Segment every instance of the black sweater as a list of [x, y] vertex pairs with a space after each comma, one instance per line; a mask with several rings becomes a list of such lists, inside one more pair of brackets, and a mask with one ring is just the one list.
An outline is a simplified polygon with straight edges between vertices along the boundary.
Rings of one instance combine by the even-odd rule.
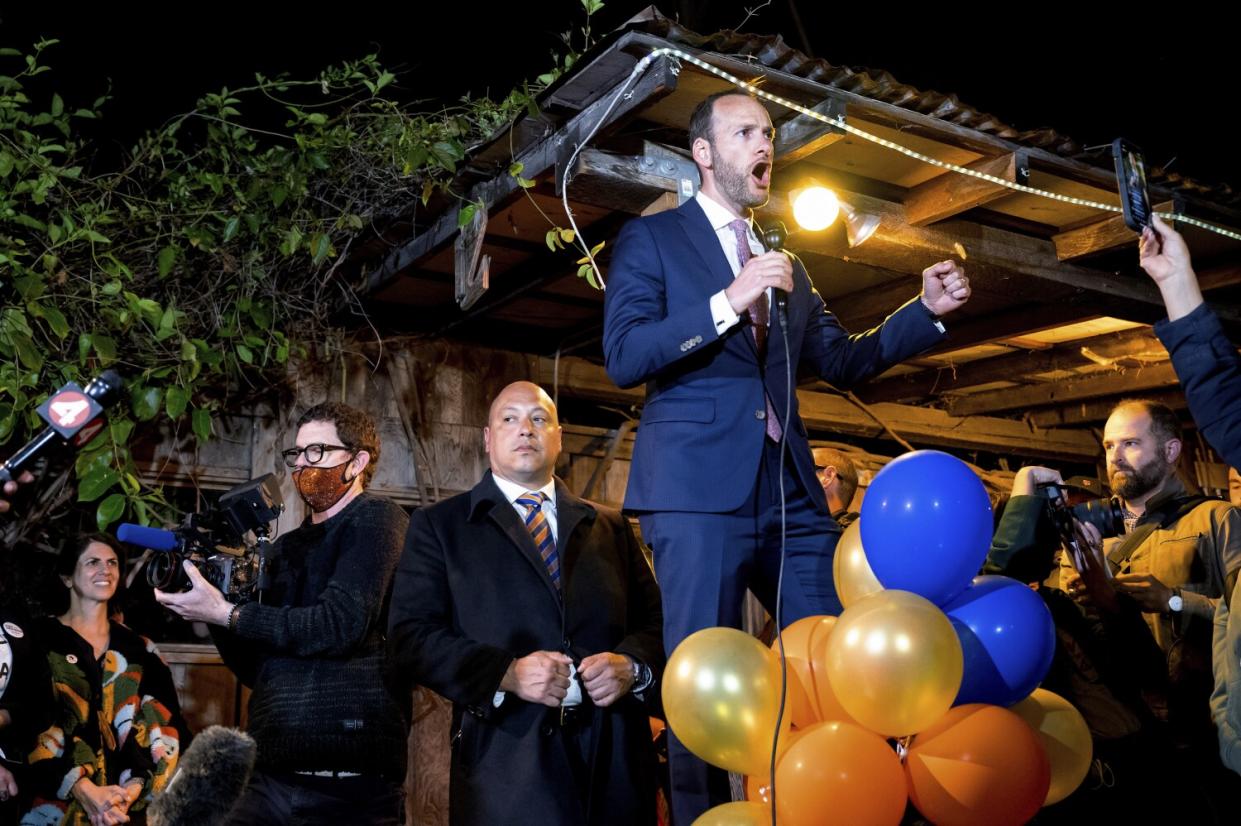
[[223, 658], [243, 683], [252, 687], [247, 728], [258, 744], [258, 768], [269, 771], [333, 770], [383, 776], [399, 782], [405, 775], [408, 701], [397, 696], [387, 678], [384, 635], [392, 575], [402, 548], [409, 519], [399, 506], [364, 492], [336, 516], [318, 525], [309, 520], [276, 541], [273, 551], [273, 584], [260, 603], [243, 605], [234, 634], [212, 627]]

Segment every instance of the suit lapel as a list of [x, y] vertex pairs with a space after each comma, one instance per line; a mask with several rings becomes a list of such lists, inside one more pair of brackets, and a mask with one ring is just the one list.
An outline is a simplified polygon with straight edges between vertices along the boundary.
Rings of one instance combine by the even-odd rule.
[[[734, 279], [731, 267], [720, 243], [719, 238], [702, 208], [694, 199], [678, 208], [677, 213], [681, 220], [681, 226], [706, 266], [710, 282], [709, 291], [713, 294], [728, 287]], [[757, 345], [748, 323], [743, 323], [733, 329], [741, 330], [745, 341], [754, 357], [758, 357]]]
[[596, 511], [587, 501], [573, 495], [561, 480], [557, 479], [556, 484], [558, 533], [557, 538], [557, 549], [561, 563], [561, 578], [562, 588], [567, 589], [571, 580], [573, 569], [583, 549], [580, 543], [571, 541], [574, 533], [583, 522], [589, 524], [595, 519]]
[[[512, 543], [516, 551], [520, 553], [533, 568], [559, 607], [560, 601], [560, 592], [552, 582], [546, 566], [528, 530], [512, 504], [506, 498], [495, 483], [489, 470], [483, 480], [475, 487], [471, 512], [485, 511], [487, 517]], [[562, 586], [564, 583], [564, 575], [562, 570]]]

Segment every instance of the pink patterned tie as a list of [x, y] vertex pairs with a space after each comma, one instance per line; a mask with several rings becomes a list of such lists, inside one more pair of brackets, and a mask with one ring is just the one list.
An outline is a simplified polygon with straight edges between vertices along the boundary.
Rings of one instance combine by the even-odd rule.
[[[751, 328], [759, 354], [760, 361], [765, 361], [767, 338], [770, 317], [768, 297], [764, 290], [747, 309], [751, 320]], [[736, 219], [728, 225], [733, 231], [737, 241], [737, 251], [739, 264], [742, 268], [752, 257], [748, 236], [748, 222], [743, 219]], [[782, 439], [782, 428], [770, 399], [764, 392], [766, 405], [765, 420], [765, 431], [767, 436], [777, 443]]]

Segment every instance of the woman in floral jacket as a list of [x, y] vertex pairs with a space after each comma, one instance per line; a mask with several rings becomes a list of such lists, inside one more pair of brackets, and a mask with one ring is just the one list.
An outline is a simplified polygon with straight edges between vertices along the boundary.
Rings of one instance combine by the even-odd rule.
[[144, 806], [170, 779], [187, 735], [170, 671], [150, 641], [109, 618], [108, 602], [116, 593], [121, 575], [120, 552], [111, 537], [95, 535], [83, 538], [61, 554], [60, 575], [69, 591], [69, 608], [61, 617], [45, 619], [36, 631], [49, 652], [49, 662], [56, 698], [55, 722], [41, 736], [29, 760], [38, 788], [33, 807], [22, 819], [23, 826], [52, 826], [59, 824], [102, 826], [144, 822]]

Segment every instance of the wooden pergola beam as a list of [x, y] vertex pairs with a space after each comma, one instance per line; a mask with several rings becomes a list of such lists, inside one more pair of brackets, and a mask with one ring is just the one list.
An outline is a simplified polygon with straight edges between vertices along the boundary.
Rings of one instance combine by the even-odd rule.
[[[785, 166], [810, 156], [843, 138], [846, 134], [840, 128], [803, 114], [798, 115], [780, 124], [777, 130], [775, 145], [775, 158], [777, 166]], [[845, 114], [845, 106], [842, 100], [828, 97], [810, 110], [834, 119], [842, 119]]]
[[957, 415], [989, 414], [1005, 411], [1041, 407], [1117, 395], [1169, 389], [1178, 385], [1178, 379], [1170, 363], [1147, 367], [1100, 375], [1096, 373], [1070, 379], [1027, 387], [1016, 387], [971, 394], [949, 401], [949, 410]]
[[873, 382], [859, 389], [857, 394], [869, 402], [892, 401], [925, 397], [997, 381], [1012, 381], [1016, 377], [1079, 367], [1093, 362], [1083, 351], [1085, 348], [1101, 358], [1117, 358], [1150, 352], [1167, 352], [1146, 327], [1138, 330], [1102, 335], [1054, 346], [1046, 350], [1017, 352], [972, 361], [956, 365], [941, 365], [915, 373], [909, 373]]
[[[823, 432], [871, 438], [885, 436], [885, 429], [874, 418], [879, 417], [892, 431], [913, 442], [923, 445], [1034, 456], [1093, 460], [1099, 449], [1094, 436], [1084, 431], [1046, 429], [1039, 431], [1015, 420], [987, 417], [961, 418], [940, 410], [893, 404], [871, 405], [872, 416], [841, 396], [806, 390], [797, 390], [802, 419], [809, 429]], [[562, 395], [611, 404], [641, 405], [645, 391], [639, 388], [621, 389], [613, 384], [602, 367], [580, 358], [561, 359], [557, 378], [555, 360], [548, 358], [539, 358], [537, 382], [549, 387], [555, 384]]]
[[[1039, 428], [1078, 427], [1103, 424], [1123, 395], [1106, 399], [1085, 401], [1060, 407], [1050, 408], [1032, 411], [1024, 417], [1025, 421]], [[1183, 410], [1188, 406], [1183, 394], [1178, 390], [1143, 393], [1139, 397], [1163, 404], [1174, 410]]]
[[[565, 147], [571, 147], [593, 127], [610, 105], [610, 92], [577, 113], [569, 122], [520, 153], [514, 160], [523, 164], [523, 176], [533, 178], [545, 173], [567, 154]], [[372, 293], [390, 284], [403, 270], [439, 248], [458, 233], [457, 210], [449, 208], [432, 224], [409, 240], [391, 250], [379, 267], [367, 276], [365, 292]], [[664, 56], [658, 59], [609, 115], [609, 127], [636, 114], [640, 109], [669, 94], [676, 89], [678, 72], [672, 59]], [[504, 173], [476, 185], [462, 198], [463, 203], [480, 203], [491, 208], [520, 189], [516, 176]], [[625, 82], [623, 77], [617, 79], [617, 85]]]
[[[1113, 215], [1083, 226], [1056, 234], [1052, 239], [1059, 260], [1066, 261], [1107, 250], [1114, 249], [1136, 243], [1139, 236], [1126, 225], [1122, 215]], [[1154, 205], [1154, 210], [1158, 212], [1175, 211], [1177, 205], [1171, 200]]]
[[[880, 216], [880, 225], [868, 241], [851, 249], [841, 232], [805, 233], [797, 240], [801, 247], [825, 256], [866, 264], [904, 273], [919, 274], [927, 265], [946, 258], [965, 259], [973, 289], [1012, 300], [1047, 302], [1073, 298], [1107, 302], [1110, 314], [1150, 322], [1162, 312], [1163, 304], [1159, 293], [1149, 279], [1129, 278], [1060, 262], [1050, 241], [956, 219], [927, 227], [910, 226], [904, 206], [857, 193], [838, 191], [838, 195], [860, 212]], [[773, 193], [766, 213], [788, 223], [793, 220], [786, 193]]]
[[[995, 183], [948, 171], [911, 189], [904, 200], [907, 221], [913, 226], [926, 226], [1011, 194], [1012, 190]], [[1029, 181], [1029, 165], [1025, 152], [1015, 152], [995, 157], [984, 158], [967, 166], [972, 170], [988, 174], [1010, 182], [1025, 184]]]

